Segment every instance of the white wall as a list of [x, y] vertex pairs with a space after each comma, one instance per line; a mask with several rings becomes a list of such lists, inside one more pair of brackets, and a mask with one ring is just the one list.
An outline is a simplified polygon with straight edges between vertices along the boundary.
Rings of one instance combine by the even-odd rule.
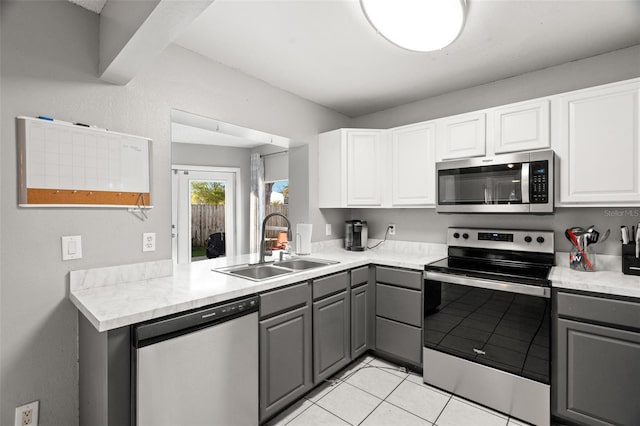
[[[97, 78], [98, 60], [98, 16], [66, 1], [3, 1], [1, 5], [1, 133], [0, 162], [2, 189], [1, 197], [0, 322], [0, 389], [2, 393], [0, 425], [13, 424], [14, 407], [36, 399], [40, 400], [41, 425], [78, 425], [77, 312], [68, 299], [68, 271], [73, 270], [170, 258], [171, 179], [170, 113], [174, 108], [281, 135], [303, 142], [315, 140], [318, 132], [347, 125], [349, 120], [341, 115], [234, 71], [181, 48], [171, 47], [127, 86], [116, 86], [102, 82]], [[147, 136], [153, 139], [152, 202], [155, 206], [145, 223], [123, 210], [66, 208], [62, 209], [18, 209], [17, 204], [15, 117], [19, 115], [37, 116], [41, 114], [53, 116], [61, 120], [86, 122], [117, 131]], [[82, 235], [84, 259], [61, 262], [61, 235]], [[157, 252], [142, 253], [140, 241], [142, 232], [157, 232]]]
[[457, 114], [525, 100], [589, 87], [632, 78], [640, 76], [640, 44], [632, 47], [615, 51], [585, 59], [571, 62], [520, 75], [486, 84], [444, 94], [379, 112], [359, 117], [350, 124], [354, 127], [388, 128]]

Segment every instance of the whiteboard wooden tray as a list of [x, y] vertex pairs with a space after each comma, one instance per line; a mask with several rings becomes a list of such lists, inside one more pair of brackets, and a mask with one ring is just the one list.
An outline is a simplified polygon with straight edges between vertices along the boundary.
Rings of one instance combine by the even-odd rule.
[[151, 139], [57, 121], [50, 121], [26, 117], [17, 117], [19, 188], [19, 202], [20, 207], [59, 207], [72, 206], [95, 207], [150, 207], [150, 169]]

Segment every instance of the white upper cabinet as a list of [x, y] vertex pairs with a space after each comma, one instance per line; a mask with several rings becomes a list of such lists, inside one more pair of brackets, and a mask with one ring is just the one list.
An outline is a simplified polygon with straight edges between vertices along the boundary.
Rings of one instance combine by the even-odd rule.
[[320, 208], [337, 207], [379, 207], [387, 200], [384, 196], [385, 189], [390, 180], [389, 167], [382, 162], [387, 158], [386, 130], [352, 129], [340, 129], [320, 134], [318, 144], [319, 204]]
[[419, 124], [400, 127], [391, 130], [392, 166], [392, 206], [427, 206], [431, 207], [435, 205], [435, 123], [421, 123]]
[[505, 106], [493, 109], [489, 113], [492, 118], [493, 129], [490, 133], [493, 140], [495, 154], [542, 149], [548, 149], [550, 145], [550, 123], [549, 99], [544, 99]]
[[384, 147], [383, 132], [376, 130], [361, 130], [357, 131], [349, 130], [346, 134], [347, 156], [347, 206], [382, 206], [382, 175], [385, 168], [382, 161], [384, 153]]
[[439, 158], [444, 160], [480, 156], [484, 156], [486, 152], [486, 116], [484, 112], [479, 113], [475, 113], [465, 114], [438, 120], [438, 143], [440, 151]]
[[639, 131], [640, 115], [640, 78], [632, 81], [617, 83], [573, 92], [557, 96], [553, 100], [553, 148], [556, 153], [558, 162], [556, 170], [559, 170], [557, 194], [559, 194], [558, 205], [588, 205], [633, 206], [640, 205], [640, 135]]
[[631, 207], [640, 206], [640, 78], [629, 80], [483, 110], [400, 127], [389, 130], [341, 129], [319, 135], [319, 207], [434, 207], [436, 200], [435, 161], [553, 148], [556, 155], [554, 182], [557, 206], [592, 206]]

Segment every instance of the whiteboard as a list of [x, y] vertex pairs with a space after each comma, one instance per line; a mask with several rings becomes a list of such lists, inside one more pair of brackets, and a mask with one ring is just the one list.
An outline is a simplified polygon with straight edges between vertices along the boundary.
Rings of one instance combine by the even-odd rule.
[[150, 139], [61, 122], [22, 117], [18, 117], [18, 131], [20, 151], [21, 204], [32, 204], [26, 197], [29, 190], [73, 191], [75, 195], [80, 191], [89, 191], [92, 195], [104, 192], [143, 194], [149, 194], [150, 150]]

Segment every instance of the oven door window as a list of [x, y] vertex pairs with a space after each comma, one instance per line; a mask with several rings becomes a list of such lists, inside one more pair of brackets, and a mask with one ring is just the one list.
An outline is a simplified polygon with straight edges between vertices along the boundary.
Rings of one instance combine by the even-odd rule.
[[425, 301], [424, 338], [426, 347], [547, 384], [549, 384], [550, 346], [550, 299], [545, 298], [433, 281], [425, 281]]
[[442, 170], [438, 171], [438, 203], [442, 205], [470, 205], [493, 204], [522, 204], [523, 200], [521, 176], [522, 176], [522, 164], [518, 163], [457, 169]]

